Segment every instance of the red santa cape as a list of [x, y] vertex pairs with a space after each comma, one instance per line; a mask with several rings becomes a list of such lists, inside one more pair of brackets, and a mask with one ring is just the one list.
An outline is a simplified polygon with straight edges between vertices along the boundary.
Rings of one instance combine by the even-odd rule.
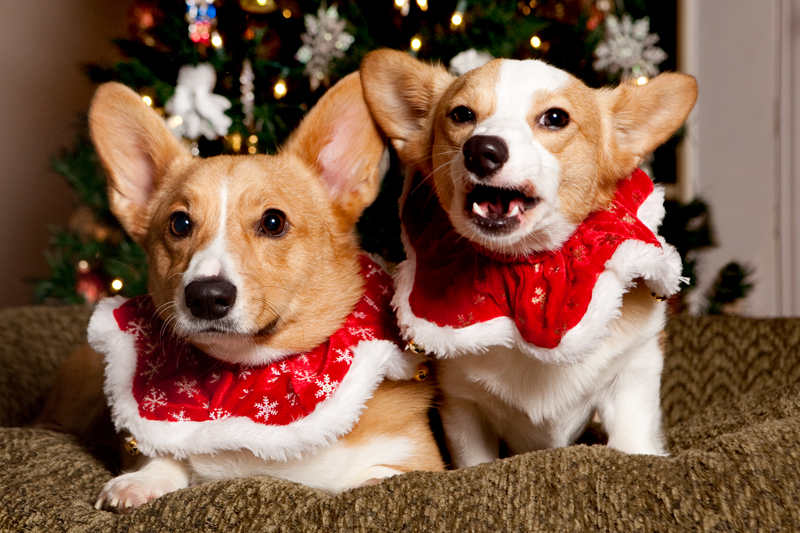
[[324, 343], [307, 353], [287, 355], [274, 363], [251, 367], [227, 363], [211, 356], [171, 333], [158, 316], [149, 296], [127, 300], [119, 297], [105, 300], [97, 307], [89, 326], [89, 341], [93, 348], [106, 357], [106, 390], [116, 428], [131, 431], [144, 455], [171, 455], [179, 458], [191, 454], [228, 450], [247, 449], [261, 457], [284, 460], [328, 444], [351, 430], [366, 402], [387, 373], [403, 366], [405, 357], [397, 345], [398, 333], [389, 305], [392, 294], [392, 279], [368, 257], [362, 255], [361, 262], [366, 292], [339, 330]]
[[573, 364], [598, 347], [607, 332], [609, 321], [618, 315], [623, 295], [635, 279], [642, 278], [656, 294], [667, 297], [677, 292], [681, 277], [680, 256], [655, 233], [663, 217], [663, 190], [656, 188], [645, 173], [637, 169], [630, 177], [619, 182], [612, 204], [605, 210], [591, 213], [559, 249], [520, 257], [503, 256], [481, 249], [456, 233], [429, 187], [417, 179], [407, 182], [401, 215], [408, 259], [400, 265], [396, 279], [397, 291], [393, 301], [404, 336], [440, 357], [485, 351], [492, 346], [516, 346], [526, 353], [548, 363]]

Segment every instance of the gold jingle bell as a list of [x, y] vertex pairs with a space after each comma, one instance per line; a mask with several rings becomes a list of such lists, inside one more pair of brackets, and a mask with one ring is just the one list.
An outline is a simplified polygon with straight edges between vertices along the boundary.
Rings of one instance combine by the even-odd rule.
[[661, 302], [667, 301], [669, 298], [670, 297], [658, 295], [655, 291], [651, 292], [652, 295], [655, 300]]
[[417, 372], [414, 378], [417, 381], [425, 381], [428, 377], [430, 372], [427, 363], [420, 363], [417, 368]]
[[406, 349], [410, 351], [415, 354], [421, 354], [423, 355], [427, 352], [422, 347], [417, 344], [412, 340], [407, 343]]
[[140, 451], [136, 439], [131, 437], [126, 439], [124, 443], [124, 448], [127, 453], [133, 456], [139, 455]]

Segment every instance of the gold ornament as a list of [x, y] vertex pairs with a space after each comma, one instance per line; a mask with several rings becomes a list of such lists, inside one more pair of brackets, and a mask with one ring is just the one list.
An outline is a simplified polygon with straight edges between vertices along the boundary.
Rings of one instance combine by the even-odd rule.
[[413, 377], [417, 381], [425, 381], [428, 377], [430, 372], [427, 363], [420, 363], [418, 366], [416, 375]]
[[130, 455], [135, 456], [139, 454], [140, 452], [138, 447], [138, 443], [135, 438], [131, 437], [125, 440], [124, 447], [125, 451]]
[[270, 13], [277, 9], [277, 3], [273, 0], [240, 0], [240, 7], [247, 12], [261, 14]]
[[424, 349], [420, 346], [416, 344], [412, 339], [411, 341], [409, 341], [406, 347], [408, 350], [415, 354], [422, 354], [424, 355], [426, 353]]
[[661, 302], [667, 301], [669, 298], [670, 297], [658, 295], [657, 293], [653, 292], [651, 292], [652, 295], [655, 300]]

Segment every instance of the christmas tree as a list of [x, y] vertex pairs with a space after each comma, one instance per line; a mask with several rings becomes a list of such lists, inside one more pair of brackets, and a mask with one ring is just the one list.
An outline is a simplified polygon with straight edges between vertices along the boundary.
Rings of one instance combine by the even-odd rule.
[[[326, 89], [344, 75], [357, 69], [366, 52], [381, 47], [400, 48], [421, 59], [441, 62], [457, 75], [494, 57], [543, 59], [576, 75], [593, 87], [630, 79], [642, 84], [661, 70], [675, 70], [675, 40], [676, 0], [533, 0], [516, 2], [476, 0], [365, 0], [331, 3], [313, 0], [139, 0], [131, 9], [128, 38], [115, 41], [124, 59], [112, 65], [91, 65], [86, 72], [94, 82], [119, 81], [139, 92], [145, 102], [161, 112], [176, 135], [188, 142], [194, 155], [273, 153]], [[110, 213], [105, 194], [105, 179], [85, 131], [73, 147], [54, 160], [54, 167], [74, 187], [80, 203], [67, 228], [55, 230], [47, 256], [53, 275], [36, 286], [39, 302], [93, 302], [107, 294], [137, 295], [146, 291], [147, 266], [143, 251], [128, 239]], [[396, 262], [403, 258], [397, 204], [402, 182], [399, 166], [394, 159], [379, 198], [358, 223], [364, 248]], [[685, 206], [675, 204], [667, 217], [669, 238], [687, 258], [685, 275], [694, 281], [694, 251], [711, 243], [707, 225], [698, 225]], [[657, 181], [675, 182], [675, 141], [663, 146], [645, 166]], [[738, 291], [726, 294], [747, 294], [743, 276]], [[697, 244], [683, 249], [678, 241]]]

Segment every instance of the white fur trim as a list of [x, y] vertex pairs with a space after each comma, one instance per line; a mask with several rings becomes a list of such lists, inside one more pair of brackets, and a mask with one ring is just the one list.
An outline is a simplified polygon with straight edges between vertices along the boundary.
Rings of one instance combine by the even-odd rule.
[[664, 203], [665, 195], [664, 186], [655, 183], [653, 191], [640, 206], [637, 212], [637, 216], [647, 227], [652, 232], [657, 235], [658, 229], [662, 222], [665, 215], [665, 210]]
[[132, 388], [137, 359], [133, 335], [120, 331], [112, 312], [125, 302], [123, 297], [105, 299], [99, 304], [90, 321], [88, 339], [93, 348], [106, 357], [106, 374], [105, 391], [111, 407], [113, 420], [118, 430], [129, 430], [135, 437], [144, 456], [166, 455], [181, 459], [193, 454], [213, 453], [225, 450], [247, 449], [259, 457], [277, 460], [299, 459], [304, 455], [331, 444], [352, 429], [369, 399], [386, 374], [399, 375], [409, 365], [403, 352], [393, 342], [382, 340], [362, 341], [352, 349], [354, 357], [352, 365], [333, 395], [322, 402], [307, 416], [284, 426], [271, 426], [259, 423], [245, 417], [236, 417], [202, 422], [190, 421], [173, 422], [149, 420], [140, 416], [138, 404], [132, 394]]
[[[607, 333], [610, 321], [619, 316], [623, 296], [636, 278], [643, 278], [650, 289], [659, 295], [667, 297], [677, 293], [681, 279], [681, 261], [676, 249], [659, 237], [662, 248], [640, 241], [627, 241], [622, 243], [607, 262], [605, 271], [599, 275], [584, 317], [564, 336], [558, 346], [552, 349], [538, 347], [525, 341], [519, 333], [513, 318], [502, 317], [460, 328], [438, 325], [416, 316], [411, 309], [409, 300], [414, 284], [416, 269], [416, 255], [412, 247], [406, 246], [408, 258], [399, 265], [395, 278], [396, 291], [392, 304], [396, 311], [403, 336], [440, 357], [452, 357], [465, 354], [486, 352], [492, 346], [518, 347], [521, 351], [546, 363], [568, 365], [579, 362], [596, 350]], [[645, 218], [645, 225], [657, 227], [663, 217], [663, 190], [657, 186], [658, 194], [649, 196], [636, 213]]]

